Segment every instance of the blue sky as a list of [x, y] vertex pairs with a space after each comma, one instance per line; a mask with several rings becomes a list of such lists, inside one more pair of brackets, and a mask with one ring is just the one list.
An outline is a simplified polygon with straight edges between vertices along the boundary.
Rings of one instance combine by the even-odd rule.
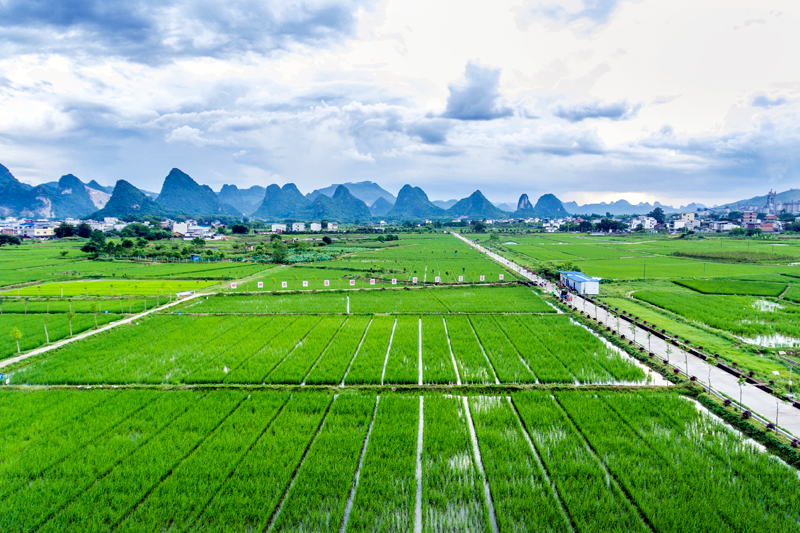
[[225, 182], [244, 186], [294, 182], [305, 192], [336, 182], [374, 180], [393, 192], [407, 183], [424, 188], [433, 199], [461, 198], [480, 188], [493, 201], [515, 201], [522, 192], [534, 197], [547, 192], [581, 203], [612, 200], [721, 203], [798, 185], [800, 65], [792, 52], [800, 48], [800, 3], [787, 1], [715, 0], [500, 0], [493, 2], [399, 0], [377, 1], [212, 1], [0, 0], [0, 162], [26, 183], [50, 182], [67, 173], [109, 185], [122, 178], [156, 192], [170, 169], [176, 166], [217, 191]]

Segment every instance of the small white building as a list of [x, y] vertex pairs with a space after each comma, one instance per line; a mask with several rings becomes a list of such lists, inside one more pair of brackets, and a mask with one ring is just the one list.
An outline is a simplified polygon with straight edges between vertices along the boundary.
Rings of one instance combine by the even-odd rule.
[[314, 232], [318, 232], [322, 230], [322, 225], [319, 223], [315, 223], [313, 222], [309, 224], [310, 231]]
[[730, 221], [716, 221], [711, 224], [712, 229], [717, 231], [727, 232], [740, 227], [739, 225], [731, 223]]
[[189, 224], [185, 223], [181, 223], [175, 222], [172, 226], [171, 232], [183, 236], [187, 234], [189, 230]]
[[630, 230], [635, 230], [642, 226], [646, 230], [653, 230], [656, 228], [657, 222], [655, 218], [646, 216], [638, 216], [631, 219], [630, 226]]
[[330, 231], [338, 231], [339, 228], [338, 223], [334, 222], [328, 222], [327, 225], [327, 230]]
[[590, 277], [580, 272], [566, 271], [559, 271], [560, 275], [560, 280], [562, 284], [574, 290], [581, 295], [599, 295], [599, 279]]
[[282, 233], [286, 232], [287, 227], [286, 224], [272, 224], [271, 227], [271, 231], [274, 233]]
[[292, 232], [300, 232], [305, 231], [305, 223], [301, 222], [294, 222], [296, 223], [292, 223]]
[[669, 222], [669, 229], [673, 231], [676, 231], [686, 227], [686, 222], [683, 220], [673, 220]]

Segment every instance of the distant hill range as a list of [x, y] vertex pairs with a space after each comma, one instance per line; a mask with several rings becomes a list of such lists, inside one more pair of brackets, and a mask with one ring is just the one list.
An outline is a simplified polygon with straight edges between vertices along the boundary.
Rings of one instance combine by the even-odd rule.
[[[18, 181], [5, 166], [0, 165], [0, 215], [35, 218], [92, 218], [154, 215], [158, 216], [249, 217], [270, 222], [283, 222], [289, 220], [328, 220], [346, 223], [386, 220], [390, 221], [527, 218], [561, 218], [571, 215], [632, 215], [647, 214], [658, 206], [668, 214], [705, 208], [704, 204], [694, 203], [676, 208], [658, 202], [633, 204], [625, 200], [579, 205], [575, 202], [562, 203], [554, 194], [543, 194], [534, 204], [526, 193], [522, 195], [516, 205], [505, 203], [493, 204], [479, 189], [461, 200], [431, 201], [423, 189], [405, 184], [396, 197], [374, 182], [368, 181], [339, 184], [315, 190], [305, 195], [293, 184], [262, 186], [258, 184], [242, 190], [234, 184], [225, 184], [217, 194], [208, 185], [202, 185], [180, 169], [174, 168], [168, 173], [158, 194], [140, 189], [121, 179], [113, 188], [101, 185], [95, 179], [86, 184], [70, 173], [58, 179], [35, 187]], [[800, 202], [800, 188], [777, 193], [777, 202]], [[733, 210], [739, 205], [764, 205], [767, 200], [766, 195], [725, 204]]]
[[[763, 195], [730, 203], [714, 207], [720, 207], [722, 208], [727, 207], [733, 210], [737, 209], [739, 205], [754, 206], [764, 206], [767, 202], [767, 195]], [[800, 189], [792, 189], [779, 193], [777, 193], [775, 198], [776, 202], [781, 202], [785, 203], [792, 202], [796, 202], [800, 201]]]
[[365, 181], [356, 183], [350, 182], [343, 184], [335, 184], [322, 189], [317, 189], [306, 195], [308, 200], [313, 201], [321, 194], [331, 198], [333, 197], [337, 189], [342, 185], [354, 196], [370, 206], [381, 197], [390, 204], [395, 204], [396, 197], [375, 183], [370, 181]]
[[10, 216], [40, 218], [62, 218], [73, 217], [78, 218], [104, 207], [111, 196], [104, 190], [96, 189], [84, 183], [72, 174], [63, 175], [58, 181], [36, 186], [25, 184], [16, 179], [10, 171], [4, 166], [0, 164], [0, 216]]
[[650, 213], [657, 207], [661, 207], [665, 213], [673, 213], [693, 211], [705, 208], [704, 204], [693, 203], [677, 208], [659, 203], [661, 202], [632, 204], [625, 200], [618, 200], [618, 201], [607, 203], [606, 202], [590, 204], [579, 205], [575, 202], [565, 202], [563, 205], [567, 212], [574, 215], [584, 214], [589, 215], [593, 214], [604, 215], [608, 213], [615, 216], [622, 215], [642, 215]]

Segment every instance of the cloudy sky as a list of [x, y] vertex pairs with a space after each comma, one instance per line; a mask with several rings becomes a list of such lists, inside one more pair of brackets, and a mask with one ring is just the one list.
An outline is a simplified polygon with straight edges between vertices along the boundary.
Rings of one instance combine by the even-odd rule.
[[304, 192], [336, 182], [374, 180], [395, 194], [405, 182], [424, 188], [432, 199], [460, 198], [479, 188], [493, 201], [515, 201], [522, 192], [534, 197], [547, 192], [581, 203], [612, 200], [721, 203], [800, 185], [800, 60], [800, 3], [795, 0], [451, 0], [224, 0], [60, 0], [0, 0], [0, 161], [20, 179], [33, 184], [53, 180], [65, 173], [111, 185], [119, 178], [156, 192], [173, 166], [218, 190], [225, 182], [244, 186], [294, 182]]

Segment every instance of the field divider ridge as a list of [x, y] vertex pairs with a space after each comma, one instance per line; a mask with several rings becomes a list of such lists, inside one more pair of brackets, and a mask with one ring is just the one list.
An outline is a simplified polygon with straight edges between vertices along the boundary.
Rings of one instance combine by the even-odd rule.
[[[260, 352], [270, 344], [284, 331], [294, 324], [300, 317], [295, 317], [293, 320], [284, 326], [283, 330], [276, 331], [275, 334], [270, 337], [258, 348], [253, 351], [253, 353], [243, 359], [236, 366], [231, 368], [228, 372], [232, 373], [242, 367]], [[267, 327], [266, 325], [263, 327]]]
[[324, 414], [313, 436], [309, 441], [284, 491], [278, 504], [272, 513], [262, 533], [267, 533], [273, 528], [282, 509], [289, 495], [301, 468], [310, 450], [323, 428], [328, 415], [338, 395], [334, 395], [332, 400], [329, 402]]
[[457, 385], [461, 387], [462, 383], [456, 360], [453, 352], [450, 338], [449, 333], [446, 322], [446, 320], [444, 317], [442, 318], [443, 322], [447, 341], [451, 359], [456, 374], [457, 380]]
[[567, 525], [572, 532], [578, 531], [574, 521], [545, 464], [541, 457], [539, 450], [534, 443], [518, 409], [511, 396], [508, 396], [507, 399], [513, 410], [523, 435], [527, 443], [529, 448], [533, 454], [541, 471], [553, 494], [559, 504], [560, 510]]
[[191, 530], [198, 519], [204, 515], [209, 505], [217, 495], [225, 489], [234, 475], [237, 469], [244, 459], [258, 443], [281, 414], [286, 406], [292, 400], [292, 395], [288, 395], [287, 399], [284, 402], [277, 410], [261, 431], [248, 447], [241, 454], [231, 467], [226, 477], [226, 480], [220, 484], [216, 491], [207, 499], [200, 510], [192, 520], [187, 529]]
[[340, 384], [341, 387], [344, 387], [346, 378], [362, 346], [372, 323], [375, 317], [371, 317], [369, 322], [364, 332], [357, 348], [346, 369]]
[[382, 371], [380, 383], [383, 387], [385, 379], [385, 373], [392, 345], [394, 335], [396, 328], [397, 322], [397, 318], [395, 318], [392, 329], [387, 349]]
[[479, 446], [469, 405], [469, 401], [467, 396], [462, 396], [462, 400], [466, 415], [468, 428], [471, 440], [473, 451], [473, 456], [483, 483], [485, 501], [488, 508], [490, 523], [492, 529], [492, 533], [498, 533], [497, 519], [490, 486], [486, 477]]
[[302, 386], [306, 386], [306, 380], [311, 373], [322, 358], [330, 347], [336, 337], [341, 331], [344, 326], [351, 319], [348, 316], [339, 326], [334, 334], [319, 355], [315, 360], [309, 369], [304, 376], [300, 384]]
[[421, 386], [423, 385], [423, 371], [422, 348], [422, 320], [420, 316], [418, 324], [418, 385]]
[[248, 398], [243, 396], [236, 404], [217, 424], [214, 428], [205, 435], [182, 457], [166, 472], [162, 475], [158, 481], [149, 488], [146, 492], [127, 512], [122, 514], [119, 520], [115, 523], [111, 525], [110, 531], [115, 531], [118, 527], [123, 522], [134, 513], [155, 490], [168, 479], [179, 466], [193, 455], [230, 417]]
[[[47, 471], [66, 460], [87, 446], [94, 441], [100, 438], [120, 425], [138, 413], [158, 399], [154, 397], [121, 418], [119, 420], [87, 440], [82, 444], [74, 448], [63, 455], [52, 461], [42, 468], [36, 476], [36, 479], [40, 479]], [[17, 487], [3, 493], [0, 491], [0, 501], [7, 496], [24, 487]], [[95, 408], [92, 408], [81, 414], [85, 414], [90, 412]]]
[[480, 348], [483, 355], [492, 371], [495, 380], [495, 384], [499, 386], [500, 381], [496, 372], [493, 364], [487, 354], [478, 335], [470, 318], [468, 316], [467, 321]]
[[151, 435], [140, 443], [125, 456], [121, 458], [99, 475], [71, 498], [56, 509], [50, 511], [46, 517], [38, 524], [34, 528], [35, 532], [66, 508], [113, 472], [115, 468], [136, 453], [163, 432], [180, 418], [188, 413], [194, 406], [193, 404], [188, 404], [183, 411], [178, 413], [168, 422], [161, 427]]
[[290, 350], [277, 362], [275, 364], [260, 381], [265, 384], [266, 378], [277, 368], [291, 355], [297, 350], [322, 321], [321, 317], [305, 334], [295, 345], [291, 350]]
[[345, 533], [353, 505], [360, 477], [360, 473], [367, 450], [369, 440], [374, 424], [377, 413], [378, 406], [381, 394], [377, 394], [376, 400], [371, 420], [364, 441], [357, 466], [354, 476], [353, 484], [349, 493], [345, 507], [339, 533]]
[[[656, 529], [652, 522], [628, 488], [606, 464], [602, 459], [595, 448], [591, 443], [589, 439], [576, 423], [570, 414], [564, 407], [558, 398], [554, 394], [553, 399], [572, 427], [580, 436], [591, 453], [597, 460], [601, 467], [609, 478], [622, 492], [625, 495], [626, 499], [651, 531], [655, 532]], [[643, 441], [645, 445], [664, 460], [667, 460], [651, 448], [648, 443], [644, 441], [638, 433], [634, 433]]]
[[416, 488], [415, 504], [414, 525], [414, 533], [422, 533], [422, 481], [423, 479], [422, 464], [424, 421], [424, 396], [420, 394], [419, 401], [419, 415], [418, 432], [416, 456], [416, 468], [415, 472]]

